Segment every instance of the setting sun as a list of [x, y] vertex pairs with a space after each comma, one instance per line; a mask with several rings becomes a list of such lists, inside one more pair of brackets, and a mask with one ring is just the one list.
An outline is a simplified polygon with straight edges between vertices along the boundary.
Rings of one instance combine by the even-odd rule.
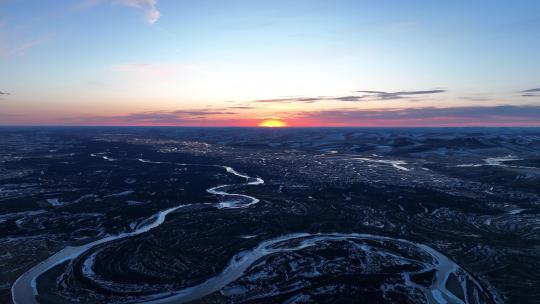
[[287, 125], [284, 121], [273, 119], [269, 119], [261, 122], [259, 124], [260, 127], [286, 127]]

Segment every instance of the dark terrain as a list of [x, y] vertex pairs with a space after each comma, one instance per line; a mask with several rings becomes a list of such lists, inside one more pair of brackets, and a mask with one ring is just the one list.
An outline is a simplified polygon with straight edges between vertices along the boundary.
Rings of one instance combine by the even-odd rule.
[[[392, 129], [334, 128], [286, 129], [236, 128], [29, 128], [4, 127], [0, 129], [0, 303], [29, 297], [42, 303], [180, 303], [188, 301], [210, 303], [540, 303], [540, 128]], [[70, 245], [77, 251], [39, 271], [33, 267], [58, 252], [62, 255]], [[28, 271], [27, 276], [14, 286], [15, 281]], [[35, 289], [36, 297], [25, 291]]]

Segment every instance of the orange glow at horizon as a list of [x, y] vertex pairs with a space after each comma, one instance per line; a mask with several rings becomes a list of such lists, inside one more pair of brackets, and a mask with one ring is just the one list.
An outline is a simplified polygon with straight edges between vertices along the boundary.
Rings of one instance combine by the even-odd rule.
[[260, 127], [268, 127], [272, 128], [279, 127], [285, 127], [288, 125], [284, 121], [276, 119], [266, 119], [268, 120], [264, 120], [257, 125]]

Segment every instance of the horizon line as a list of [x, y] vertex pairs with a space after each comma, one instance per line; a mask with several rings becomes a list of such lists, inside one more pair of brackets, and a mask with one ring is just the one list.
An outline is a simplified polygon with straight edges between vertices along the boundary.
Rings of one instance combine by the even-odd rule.
[[215, 125], [211, 126], [205, 125], [73, 125], [39, 124], [33, 125], [29, 124], [13, 125], [8, 125], [0, 124], [0, 128], [11, 127], [60, 127], [64, 128], [75, 127], [93, 128], [94, 127], [120, 128], [124, 127], [139, 128], [242, 128], [265, 129], [291, 129], [314, 128], [366, 128], [377, 129], [390, 128], [397, 129], [406, 128], [411, 129], [434, 128], [439, 128], [443, 129], [448, 128], [527, 128], [531, 129], [536, 128], [540, 129], [540, 125], [503, 125], [499, 126], [479, 125], [453, 126], [439, 126], [435, 125], [431, 126], [357, 126], [353, 125], [347, 126], [326, 126], [322, 125], [300, 126], [265, 127], [259, 126], [245, 126], [225, 125], [219, 126]]

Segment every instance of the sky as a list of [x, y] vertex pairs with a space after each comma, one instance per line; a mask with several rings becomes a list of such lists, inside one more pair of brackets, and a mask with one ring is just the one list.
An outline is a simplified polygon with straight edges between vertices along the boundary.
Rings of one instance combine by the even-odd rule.
[[173, 0], [0, 0], [0, 125], [103, 125], [242, 126], [273, 125], [272, 120], [288, 126], [359, 126], [382, 127], [459, 126], [540, 126], [540, 0], [507, 1], [489, 0], [481, 1], [323, 0], [213, 0], [182, 1]]

